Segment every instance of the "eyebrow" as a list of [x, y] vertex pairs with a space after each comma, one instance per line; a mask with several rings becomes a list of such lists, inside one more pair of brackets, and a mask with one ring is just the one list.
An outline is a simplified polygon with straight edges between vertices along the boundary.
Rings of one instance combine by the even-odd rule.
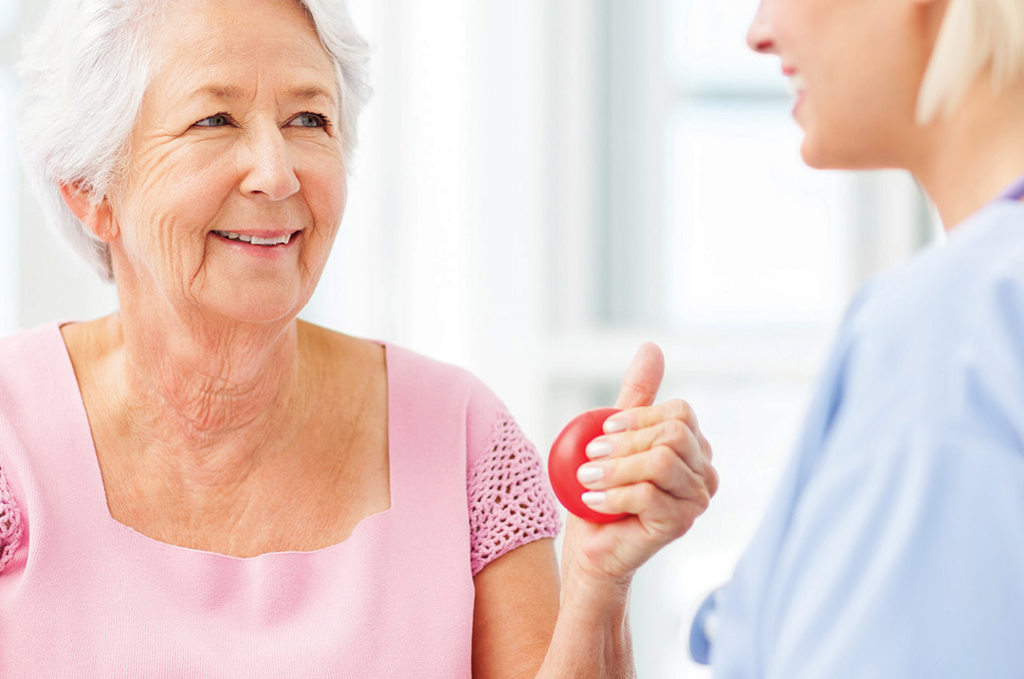
[[333, 94], [326, 90], [316, 85], [310, 86], [301, 86], [292, 88], [287, 91], [288, 96], [296, 99], [309, 100], [319, 98], [324, 98], [336, 105], [337, 103]]
[[[197, 88], [190, 93], [189, 99], [205, 96], [209, 96], [217, 99], [229, 101], [243, 99], [249, 96], [249, 92], [239, 87], [230, 85], [208, 84]], [[317, 85], [305, 85], [289, 88], [285, 93], [289, 98], [307, 101], [323, 97], [337, 109], [338, 103], [334, 94]]]

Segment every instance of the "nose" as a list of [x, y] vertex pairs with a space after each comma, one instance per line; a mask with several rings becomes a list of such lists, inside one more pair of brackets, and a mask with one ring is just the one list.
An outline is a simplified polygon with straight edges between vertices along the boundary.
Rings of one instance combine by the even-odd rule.
[[770, 19], [772, 0], [761, 0], [754, 18], [747, 32], [746, 40], [750, 49], [762, 54], [776, 54], [776, 46]]
[[299, 189], [300, 185], [290, 153], [286, 139], [276, 125], [270, 124], [263, 129], [254, 132], [247, 147], [244, 174], [240, 188], [243, 193], [249, 196], [262, 196], [272, 201], [280, 201], [296, 193]]

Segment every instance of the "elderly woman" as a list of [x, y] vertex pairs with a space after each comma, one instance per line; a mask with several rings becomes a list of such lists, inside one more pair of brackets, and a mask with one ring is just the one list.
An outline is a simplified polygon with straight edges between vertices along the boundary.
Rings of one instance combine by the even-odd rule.
[[632, 573], [661, 546], [686, 531], [716, 488], [707, 445], [683, 402], [650, 405], [659, 380], [659, 353], [646, 346], [625, 380], [620, 415], [609, 421], [589, 469], [587, 502], [599, 511], [633, 515], [610, 525], [569, 520], [559, 579], [551, 538], [558, 532], [555, 511], [535, 454], [497, 398], [470, 376], [393, 346], [384, 346], [296, 321], [324, 266], [346, 203], [346, 170], [366, 89], [362, 79], [365, 49], [340, 1], [319, 0], [58, 0], [27, 49], [22, 124], [26, 159], [52, 215], [99, 272], [116, 284], [121, 309], [102, 320], [49, 325], [0, 341], [0, 674], [6, 677], [613, 677], [632, 673], [626, 606]]
[[[1019, 0], [763, 0], [748, 37], [752, 49], [777, 56], [798, 93], [794, 116], [804, 131], [803, 158], [818, 168], [902, 167], [912, 172], [934, 201], [948, 234], [945, 245], [928, 249], [902, 269], [875, 280], [850, 308], [801, 442], [766, 521], [718, 601], [718, 625], [710, 655], [718, 676], [732, 678], [1021, 677], [1024, 621], [1024, 184], [1024, 3]], [[691, 641], [700, 656], [706, 651], [700, 623]]]

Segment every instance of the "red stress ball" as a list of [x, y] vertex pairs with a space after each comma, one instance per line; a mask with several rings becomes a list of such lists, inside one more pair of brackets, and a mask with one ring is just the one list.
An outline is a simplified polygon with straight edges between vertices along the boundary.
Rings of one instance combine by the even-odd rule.
[[566, 509], [576, 516], [595, 523], [609, 523], [628, 516], [628, 514], [609, 514], [596, 511], [587, 506], [581, 499], [582, 494], [588, 490], [577, 480], [577, 471], [580, 466], [589, 461], [585, 451], [588, 444], [594, 439], [603, 434], [603, 421], [620, 410], [613, 408], [600, 408], [583, 413], [568, 423], [553, 443], [548, 460], [549, 477], [556, 496]]

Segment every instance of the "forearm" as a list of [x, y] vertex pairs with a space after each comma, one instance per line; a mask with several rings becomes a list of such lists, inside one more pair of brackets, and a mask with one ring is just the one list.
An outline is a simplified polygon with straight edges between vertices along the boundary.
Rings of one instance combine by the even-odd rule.
[[558, 617], [550, 646], [540, 669], [536, 675], [537, 679], [630, 679], [635, 676], [627, 612], [629, 592], [628, 584], [606, 585], [586, 584], [578, 578], [566, 577], [563, 582]]
[[[627, 372], [616, 408], [624, 409], [604, 421], [604, 434], [588, 444], [586, 469], [600, 472], [583, 485], [594, 493], [585, 504], [599, 513], [630, 515], [610, 522], [593, 522], [568, 515], [562, 554], [562, 579], [558, 615], [548, 650], [536, 679], [632, 679], [635, 675], [627, 612], [631, 580], [637, 569], [666, 544], [684, 534], [707, 505], [717, 486], [717, 475], [710, 463], [711, 447], [701, 433], [691, 407], [680, 399], [652, 406], [664, 369], [664, 357], [655, 345], [643, 345]], [[595, 441], [602, 445], [591, 449]]]

